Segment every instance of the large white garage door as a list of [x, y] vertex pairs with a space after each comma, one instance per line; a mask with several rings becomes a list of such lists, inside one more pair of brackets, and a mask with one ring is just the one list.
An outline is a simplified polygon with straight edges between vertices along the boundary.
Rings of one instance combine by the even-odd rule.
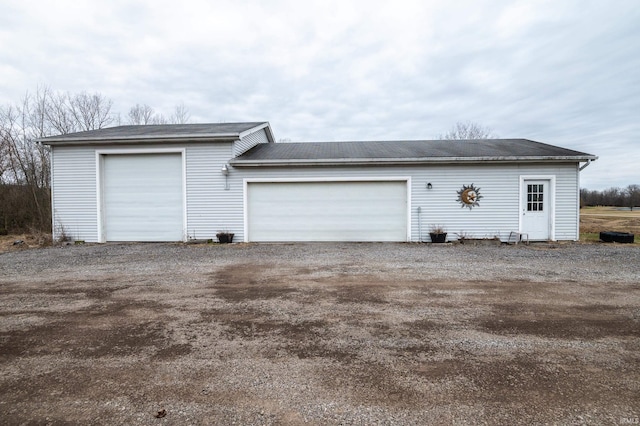
[[182, 157], [178, 152], [168, 154], [131, 154], [103, 155], [103, 228], [106, 241], [181, 241], [183, 237], [183, 190]]
[[248, 240], [265, 242], [272, 241], [407, 241], [407, 181], [341, 181], [339, 182], [251, 182], [247, 184], [248, 224]]

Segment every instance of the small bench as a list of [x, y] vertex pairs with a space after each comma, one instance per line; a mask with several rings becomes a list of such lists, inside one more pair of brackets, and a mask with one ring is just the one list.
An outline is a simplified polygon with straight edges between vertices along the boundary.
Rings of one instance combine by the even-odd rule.
[[529, 240], [528, 233], [524, 233], [513, 231], [511, 231], [509, 235], [508, 239], [506, 242], [509, 244], [513, 244], [517, 245], [518, 243], [523, 241], [527, 244], [529, 244]]

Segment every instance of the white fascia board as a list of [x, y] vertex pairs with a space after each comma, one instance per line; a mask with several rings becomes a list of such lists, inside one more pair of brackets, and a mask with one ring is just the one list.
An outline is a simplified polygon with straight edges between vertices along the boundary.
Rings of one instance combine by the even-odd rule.
[[233, 141], [239, 138], [237, 133], [226, 134], [204, 135], [200, 134], [192, 135], [182, 135], [173, 137], [167, 136], [163, 137], [153, 136], [139, 136], [112, 138], [97, 137], [77, 139], [62, 139], [56, 140], [38, 139], [37, 141], [46, 145], [59, 145], [57, 146], [67, 145], [114, 144], [149, 143], [167, 143], [195, 141]]
[[267, 127], [266, 125], [265, 131], [267, 135], [270, 144], [271, 143], [275, 143], [276, 140], [269, 122], [267, 122]]
[[256, 167], [317, 166], [354, 165], [376, 165], [380, 164], [393, 165], [426, 164], [473, 163], [536, 162], [573, 162], [577, 163], [588, 160], [584, 157], [562, 156], [554, 157], [536, 156], [534, 157], [442, 157], [420, 158], [400, 158], [396, 159], [384, 158], [338, 159], [302, 159], [288, 160], [284, 159], [272, 160], [251, 160], [233, 159], [229, 163], [235, 167]]
[[185, 148], [181, 147], [160, 148], [156, 147], [138, 147], [136, 148], [115, 148], [95, 149], [96, 155], [121, 154], [147, 154], [170, 153], [180, 153], [184, 156], [186, 152]]
[[265, 129], [266, 134], [268, 139], [270, 143], [274, 143], [275, 139], [270, 126], [269, 122], [266, 122], [247, 130], [240, 133], [239, 132], [238, 138], [240, 139], [245, 137], [246, 136], [256, 132], [260, 130]]
[[325, 177], [277, 177], [255, 178], [244, 178], [244, 184], [257, 183], [293, 183], [324, 182], [376, 182], [399, 181], [405, 181], [410, 182], [411, 178], [410, 176], [356, 176], [342, 177], [329, 176]]

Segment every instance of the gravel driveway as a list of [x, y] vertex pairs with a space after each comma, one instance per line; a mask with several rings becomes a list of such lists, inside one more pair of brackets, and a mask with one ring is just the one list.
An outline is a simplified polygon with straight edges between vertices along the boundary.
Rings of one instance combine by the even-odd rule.
[[289, 244], [257, 245], [107, 244], [28, 250], [0, 254], [0, 422], [4, 424], [436, 424], [640, 424], [640, 251], [637, 247], [599, 244], [488, 246], [405, 244]]

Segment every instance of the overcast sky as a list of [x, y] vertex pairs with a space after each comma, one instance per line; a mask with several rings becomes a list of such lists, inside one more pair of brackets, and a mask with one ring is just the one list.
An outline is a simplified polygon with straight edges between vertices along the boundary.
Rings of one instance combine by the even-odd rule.
[[532, 139], [598, 155], [599, 159], [581, 173], [582, 187], [596, 189], [640, 183], [640, 4], [639, 0], [467, 1], [373, 1], [282, 1], [40, 0], [0, 0], [0, 105], [16, 104], [26, 93], [44, 85], [56, 91], [98, 92], [114, 101], [114, 111], [125, 117], [131, 105], [147, 104], [168, 117], [176, 105], [184, 103], [194, 122], [270, 121], [277, 140], [308, 141], [434, 139], [459, 121], [472, 121], [491, 128], [499, 137]]

